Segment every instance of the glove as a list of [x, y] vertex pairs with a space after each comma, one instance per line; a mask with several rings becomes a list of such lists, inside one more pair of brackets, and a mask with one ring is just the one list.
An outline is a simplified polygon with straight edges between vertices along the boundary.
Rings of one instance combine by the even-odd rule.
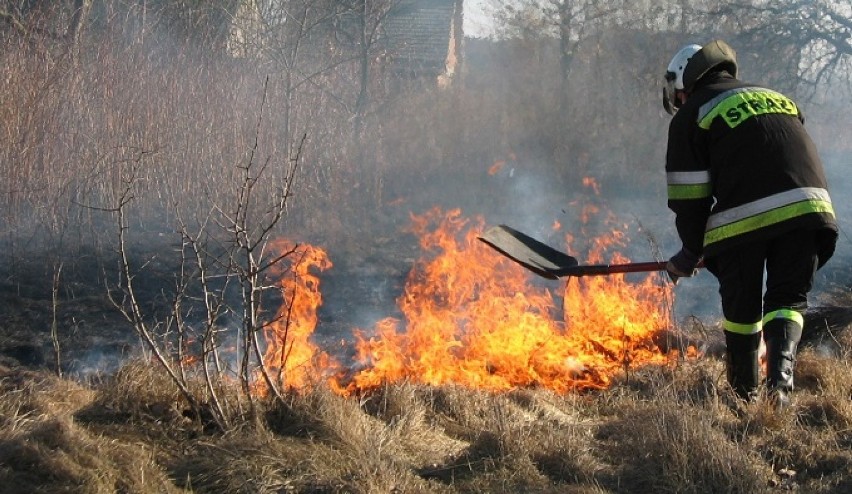
[[700, 256], [694, 254], [686, 248], [682, 248], [678, 253], [671, 257], [666, 266], [666, 270], [669, 277], [674, 284], [677, 284], [678, 279], [684, 277], [691, 277], [697, 274], [697, 267], [701, 260]]

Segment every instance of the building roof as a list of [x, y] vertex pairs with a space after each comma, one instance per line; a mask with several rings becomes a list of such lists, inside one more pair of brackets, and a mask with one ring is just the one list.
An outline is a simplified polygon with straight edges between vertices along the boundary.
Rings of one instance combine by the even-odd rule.
[[456, 0], [401, 0], [384, 21], [384, 42], [391, 60], [396, 69], [436, 73], [442, 70], [446, 62], [450, 45], [451, 30], [454, 19]]

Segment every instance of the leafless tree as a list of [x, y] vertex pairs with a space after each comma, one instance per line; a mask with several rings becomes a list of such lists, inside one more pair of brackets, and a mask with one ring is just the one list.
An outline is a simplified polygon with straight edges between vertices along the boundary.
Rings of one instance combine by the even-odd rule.
[[724, 19], [741, 45], [764, 48], [767, 54], [772, 53], [771, 63], [790, 67], [786, 76], [786, 87], [801, 89], [805, 96], [813, 96], [820, 85], [839, 81], [847, 90], [852, 89], [852, 6], [850, 2], [819, 0], [789, 0], [778, 2], [763, 0], [728, 0], [704, 12], [712, 19]]
[[372, 80], [371, 73], [376, 59], [380, 57], [385, 48], [382, 44], [383, 24], [388, 15], [399, 6], [400, 0], [337, 0], [342, 9], [340, 13], [343, 19], [349, 19], [353, 22], [338, 22], [336, 31], [337, 37], [353, 48], [357, 65], [357, 94], [352, 110], [354, 117], [354, 133], [356, 140], [360, 139], [364, 117], [370, 102], [370, 87]]
[[[243, 163], [237, 164], [238, 172], [233, 194], [211, 196], [208, 212], [193, 222], [184, 219], [177, 197], [173, 200], [181, 246], [178, 252], [179, 269], [167, 317], [159, 318], [141, 303], [136, 281], [148, 261], [135, 261], [130, 244], [131, 206], [140, 190], [142, 156], [122, 166], [122, 184], [113, 206], [101, 209], [114, 214], [118, 225], [119, 276], [115, 283], [108, 285], [108, 293], [114, 305], [132, 325], [147, 351], [175, 384], [197, 416], [206, 418], [222, 428], [229, 428], [233, 411], [232, 404], [221, 398], [226, 378], [237, 378], [250, 411], [255, 411], [257, 380], [261, 379], [272, 396], [286, 406], [280, 380], [273, 377], [264, 360], [263, 332], [268, 325], [278, 322], [266, 315], [262, 302], [265, 292], [279, 288], [267, 282], [266, 274], [292, 255], [294, 251], [276, 252], [267, 245], [286, 213], [300, 158], [299, 152], [284, 163], [286, 170], [276, 175], [270, 170], [279, 163], [270, 156], [259, 156], [259, 142], [266, 101], [264, 92], [254, 142]], [[237, 368], [233, 369], [223, 362], [222, 347], [228, 339], [238, 341]], [[239, 321], [235, 329], [222, 321], [232, 315]], [[200, 395], [194, 384], [199, 375], [205, 390]], [[228, 301], [232, 285], [240, 295]]]

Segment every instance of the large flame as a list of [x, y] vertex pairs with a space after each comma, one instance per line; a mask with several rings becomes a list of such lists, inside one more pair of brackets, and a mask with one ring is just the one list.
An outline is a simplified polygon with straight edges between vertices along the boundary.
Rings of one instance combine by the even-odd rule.
[[[572, 280], [566, 284], [562, 307], [550, 289], [533, 284], [528, 273], [477, 241], [477, 234], [482, 231], [482, 220], [466, 221], [457, 209], [443, 216], [438, 209], [414, 220], [414, 230], [420, 237], [423, 250], [440, 252], [431, 261], [421, 261], [410, 274], [404, 293], [398, 301], [405, 320], [385, 319], [378, 324], [371, 338], [357, 332], [357, 349], [362, 369], [353, 376], [348, 391], [371, 389], [384, 383], [405, 380], [437, 385], [451, 383], [496, 391], [537, 385], [562, 393], [577, 389], [607, 387], [612, 377], [628, 367], [643, 364], [663, 364], [669, 360], [653, 342], [652, 337], [668, 325], [669, 315], [663, 303], [669, 289], [649, 275], [644, 281], [628, 283], [623, 275]], [[437, 221], [438, 228], [430, 232], [426, 226]]]
[[[536, 283], [533, 275], [480, 242], [477, 237], [485, 229], [482, 218], [465, 219], [459, 209], [446, 212], [436, 209], [412, 219], [412, 232], [418, 235], [426, 257], [417, 262], [398, 301], [402, 319], [384, 318], [370, 330], [356, 329], [353, 335], [357, 361], [344, 368], [310, 340], [317, 323], [317, 309], [322, 301], [316, 271], [332, 266], [323, 250], [305, 246], [292, 255], [293, 266], [281, 280], [285, 301], [275, 321], [267, 327], [264, 362], [284, 387], [300, 388], [329, 378], [333, 389], [344, 394], [365, 392], [387, 383], [406, 381], [435, 385], [454, 384], [494, 391], [536, 386], [563, 393], [573, 390], [604, 388], [616, 376], [633, 367], [646, 364], [663, 365], [672, 359], [656, 346], [654, 337], [669, 326], [671, 289], [655, 275], [627, 280], [623, 274], [567, 280], [564, 284]], [[588, 263], [629, 261], [622, 256], [604, 253], [625, 239], [621, 231], [597, 237], [589, 249]], [[295, 249], [292, 244], [281, 242], [279, 252]]]

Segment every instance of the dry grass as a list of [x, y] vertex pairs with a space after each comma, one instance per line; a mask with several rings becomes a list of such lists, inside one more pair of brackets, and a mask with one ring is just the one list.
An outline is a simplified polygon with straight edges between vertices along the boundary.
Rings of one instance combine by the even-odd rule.
[[109, 493], [117, 492], [140, 493], [161, 493], [182, 492], [170, 479], [167, 472], [157, 463], [155, 453], [158, 445], [135, 441], [125, 441], [97, 433], [76, 420], [74, 414], [93, 401], [96, 393], [70, 381], [60, 380], [42, 374], [8, 370], [0, 368], [0, 385], [3, 389], [0, 404], [0, 473], [4, 492], [15, 493], [52, 492]]
[[603, 392], [562, 396], [533, 389], [494, 394], [457, 387], [437, 388], [403, 383], [388, 386], [362, 399], [340, 397], [323, 388], [291, 397], [287, 406], [269, 403], [259, 421], [243, 420], [228, 432], [208, 432], [184, 413], [186, 407], [153, 367], [137, 363], [128, 365], [113, 379], [87, 387], [36, 372], [3, 369], [0, 403], [0, 483], [21, 486], [16, 492], [236, 492], [428, 492], [445, 493], [500, 492], [638, 493], [643, 492], [761, 492], [794, 487], [807, 492], [840, 492], [851, 484], [852, 408], [848, 357], [824, 357], [806, 348], [801, 357], [793, 409], [780, 413], [762, 402], [746, 405], [736, 402], [724, 383], [721, 360], [711, 357], [685, 362], [676, 369], [644, 369]]

